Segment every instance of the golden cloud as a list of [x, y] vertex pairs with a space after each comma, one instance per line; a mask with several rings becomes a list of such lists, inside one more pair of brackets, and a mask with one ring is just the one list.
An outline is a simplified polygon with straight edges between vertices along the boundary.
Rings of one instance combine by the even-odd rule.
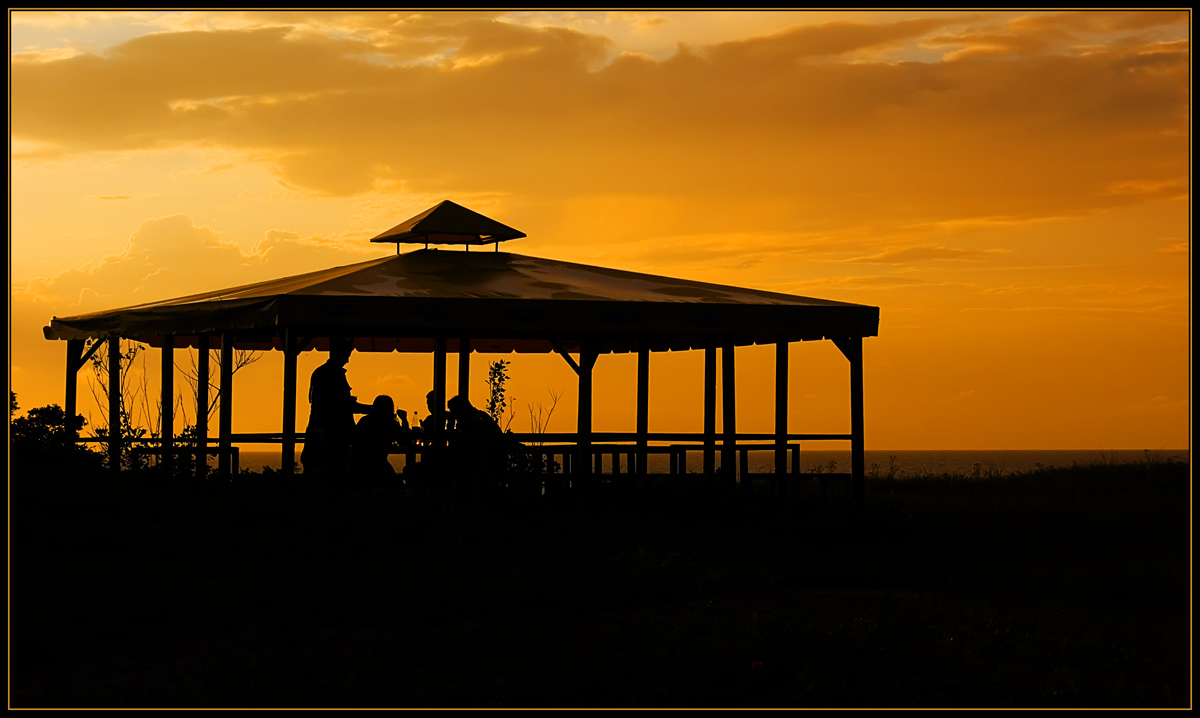
[[849, 262], [864, 263], [876, 263], [895, 264], [934, 260], [977, 260], [989, 253], [985, 251], [956, 249], [943, 247], [911, 247], [907, 248], [888, 250], [871, 256], [850, 258]]
[[[506, 191], [545, 198], [615, 193], [669, 193], [735, 202], [755, 196], [795, 197], [810, 203], [809, 222], [828, 215], [923, 220], [1083, 211], [1145, 199], [1110, 187], [1175, 185], [1187, 178], [1187, 45], [1163, 50], [1160, 42], [1077, 55], [1017, 55], [1001, 62], [805, 64], [804, 59], [918, 40], [951, 22], [947, 17], [878, 24], [829, 23], [679, 54], [663, 63], [626, 53], [601, 66], [613, 49], [606, 39], [561, 28], [536, 28], [472, 17], [455, 21], [436, 16], [390, 21], [388, 38], [296, 33], [287, 27], [155, 34], [128, 41], [106, 56], [84, 55], [51, 62], [13, 65], [13, 139], [74, 152], [172, 146], [218, 146], [253, 153], [272, 166], [284, 185], [330, 195], [361, 195], [399, 181], [418, 193]], [[418, 55], [455, 48], [440, 65], [391, 65], [370, 59], [380, 48], [403, 55], [414, 44]]]
[[[123, 253], [106, 256], [95, 262], [84, 263], [50, 277], [32, 279], [23, 286], [14, 288], [14, 295], [26, 300], [53, 304], [72, 314], [115, 307], [109, 297], [120, 296], [123, 304], [155, 301], [225, 287], [230, 287], [363, 260], [381, 252], [377, 247], [313, 238], [302, 238], [295, 232], [271, 230], [247, 253], [185, 214], [144, 220], [131, 236]], [[214, 287], [214, 277], [221, 279]]]

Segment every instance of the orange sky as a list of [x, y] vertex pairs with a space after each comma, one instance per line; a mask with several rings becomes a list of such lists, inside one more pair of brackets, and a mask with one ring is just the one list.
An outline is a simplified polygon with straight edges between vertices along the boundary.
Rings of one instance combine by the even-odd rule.
[[[524, 254], [880, 306], [880, 337], [865, 340], [867, 449], [1177, 448], [1189, 446], [1190, 422], [1190, 16], [1185, 12], [1057, 13], [470, 13], [12, 12], [11, 19], [10, 382], [23, 409], [62, 401], [65, 344], [41, 338], [47, 320], [361, 261], [395, 250], [365, 240], [445, 198], [528, 233], [504, 248]], [[794, 346], [789, 414], [792, 431], [848, 432], [848, 363], [828, 341]], [[653, 356], [651, 430], [701, 430], [701, 354]], [[564, 391], [551, 430], [574, 429], [575, 375], [558, 356], [512, 356], [513, 430], [528, 430], [528, 405]], [[357, 355], [348, 376], [360, 399], [389, 392], [400, 406], [422, 411], [433, 361], [427, 355]], [[270, 355], [238, 375], [235, 431], [277, 431], [280, 423], [281, 359]], [[773, 423], [773, 348], [739, 349], [739, 431], [770, 431]], [[609, 355], [598, 361], [595, 430], [634, 429], [635, 358]], [[482, 404], [487, 356], [475, 355], [473, 399]], [[78, 411], [104, 422], [83, 381]], [[320, 355], [301, 359], [301, 397]]]

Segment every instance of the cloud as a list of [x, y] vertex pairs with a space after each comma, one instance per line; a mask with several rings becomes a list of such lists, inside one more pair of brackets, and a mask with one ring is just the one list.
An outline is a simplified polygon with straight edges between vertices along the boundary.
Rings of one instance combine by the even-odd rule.
[[1141, 412], [1150, 411], [1154, 412], [1159, 411], [1171, 411], [1190, 407], [1190, 403], [1186, 397], [1171, 396], [1163, 395], [1157, 395], [1149, 398], [1134, 402], [1131, 406], [1132, 409]]
[[1187, 182], [1176, 179], [1156, 180], [1140, 179], [1132, 179], [1113, 183], [1106, 189], [1110, 193], [1116, 195], [1134, 195], [1164, 197], [1186, 197], [1188, 190]]
[[391, 390], [405, 390], [413, 387], [417, 384], [412, 377], [406, 374], [381, 374], [376, 376], [375, 383], [377, 386]]
[[944, 54], [943, 59], [952, 62], [1040, 54], [1061, 53], [1081, 55], [1099, 51], [1103, 54], [1118, 48], [1141, 45], [1184, 30], [1187, 23], [1187, 14], [1182, 12], [1069, 12], [1020, 14], [1002, 23], [984, 22], [957, 28], [950, 32], [925, 39], [924, 44], [933, 47], [956, 47]]
[[53, 277], [31, 279], [24, 289], [25, 294], [46, 301], [58, 301], [70, 307], [79, 308], [111, 294], [127, 294], [131, 292], [142, 302], [200, 290], [191, 288], [186, 271], [189, 266], [210, 268], [214, 265], [235, 265], [246, 259], [236, 246], [224, 243], [210, 228], [196, 225], [190, 217], [177, 215], [143, 221], [130, 237], [123, 252], [106, 256], [97, 261], [78, 265]]
[[837, 56], [870, 48], [890, 47], [925, 35], [931, 31], [954, 23], [959, 19], [951, 14], [943, 17], [922, 18], [879, 23], [834, 22], [796, 27], [765, 37], [719, 44], [707, 50], [704, 54], [718, 64], [737, 65], [747, 64], [764, 65], [807, 58]]
[[16, 26], [26, 26], [44, 28], [82, 27], [93, 23], [121, 18], [130, 19], [144, 19], [148, 13], [131, 11], [21, 11], [10, 13], [10, 23]]
[[667, 18], [655, 13], [649, 12], [621, 11], [610, 11], [605, 14], [605, 24], [612, 23], [628, 24], [637, 32], [642, 33], [647, 32], [658, 26], [668, 22]]
[[806, 237], [781, 233], [734, 232], [726, 234], [688, 235], [666, 237], [660, 236], [650, 238], [632, 246], [623, 248], [622, 255], [629, 259], [652, 265], [674, 265], [686, 263], [707, 264], [719, 260], [755, 258], [759, 262], [765, 256], [812, 251], [819, 251], [828, 245], [819, 239], [815, 242]]
[[[1092, 20], [1047, 16], [1029, 26], [953, 16], [875, 23], [831, 23], [795, 28], [769, 36], [687, 50], [661, 62], [616, 49], [605, 37], [560, 27], [532, 27], [475, 15], [349, 13], [288, 25], [272, 14], [272, 27], [165, 32], [137, 37], [102, 56], [87, 54], [50, 62], [15, 62], [12, 69], [13, 142], [39, 149], [39, 156], [175, 147], [223, 148], [266, 164], [284, 187], [316, 195], [365, 197], [398, 186], [422, 194], [505, 193], [546, 202], [613, 194], [686, 197], [692, 209], [782, 197], [804, 208], [795, 227], [804, 232], [852, 215], [863, 222], [921, 223], [979, 218], [1060, 216], [1150, 200], [1186, 188], [1188, 136], [1188, 46], [1128, 34], [1172, 18]], [[995, 62], [865, 62], [857, 53], [931, 41], [938, 32], [964, 28], [1034, 39]], [[1086, 53], [1044, 39], [1090, 23]], [[1105, 46], [1106, 32], [1125, 43]]]
[[855, 283], [871, 285], [882, 287], [896, 287], [929, 284], [928, 280], [911, 277], [885, 276], [854, 277]]
[[[177, 215], [144, 220], [131, 235], [123, 252], [106, 256], [97, 261], [81, 264], [51, 277], [32, 279], [23, 286], [14, 287], [13, 294], [25, 300], [51, 304], [65, 312], [75, 314], [114, 308], [110, 297], [122, 297], [123, 303], [142, 303], [245, 284], [363, 260], [381, 254], [377, 247], [355, 251], [360, 244], [344, 244], [338, 241], [301, 237], [295, 232], [271, 230], [248, 252], [223, 239], [209, 227], [196, 224], [190, 216]], [[222, 278], [222, 282], [214, 286], [213, 276]]]
[[74, 47], [65, 47], [46, 49], [42, 49], [35, 46], [31, 46], [17, 52], [12, 52], [11, 61], [16, 64], [27, 63], [43, 63], [68, 59], [81, 54], [81, 50]]
[[849, 262], [861, 262], [895, 264], [934, 260], [965, 260], [978, 259], [988, 253], [984, 251], [955, 249], [942, 247], [913, 247], [904, 249], [888, 250], [871, 256], [850, 258]]
[[1166, 25], [1179, 25], [1187, 23], [1188, 13], [1181, 11], [1067, 11], [1051, 13], [1033, 13], [1016, 17], [1007, 24], [1014, 30], [1060, 33], [1066, 30], [1080, 30], [1098, 33], [1107, 33], [1126, 30], [1139, 30]]

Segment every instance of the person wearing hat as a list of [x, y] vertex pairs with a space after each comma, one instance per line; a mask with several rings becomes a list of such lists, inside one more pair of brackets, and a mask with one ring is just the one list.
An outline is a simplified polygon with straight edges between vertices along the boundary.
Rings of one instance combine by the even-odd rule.
[[314, 474], [326, 480], [337, 479], [347, 472], [355, 426], [354, 414], [367, 414], [372, 406], [359, 403], [351, 393], [351, 388], [346, 377], [346, 366], [353, 350], [353, 341], [343, 338], [332, 338], [329, 345], [329, 359], [312, 372], [309, 389], [310, 413], [301, 460], [306, 474]]

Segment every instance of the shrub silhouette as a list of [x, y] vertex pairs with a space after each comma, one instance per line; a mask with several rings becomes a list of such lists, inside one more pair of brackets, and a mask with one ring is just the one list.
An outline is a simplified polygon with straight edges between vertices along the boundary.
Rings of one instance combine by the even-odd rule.
[[13, 418], [18, 408], [15, 392], [11, 392], [10, 406], [11, 452], [10, 456], [14, 473], [27, 473], [32, 470], [40, 474], [56, 472], [89, 472], [101, 469], [103, 457], [75, 440], [78, 431], [87, 424], [82, 416], [76, 415], [69, 426], [65, 412], [58, 404], [31, 409], [25, 417]]

